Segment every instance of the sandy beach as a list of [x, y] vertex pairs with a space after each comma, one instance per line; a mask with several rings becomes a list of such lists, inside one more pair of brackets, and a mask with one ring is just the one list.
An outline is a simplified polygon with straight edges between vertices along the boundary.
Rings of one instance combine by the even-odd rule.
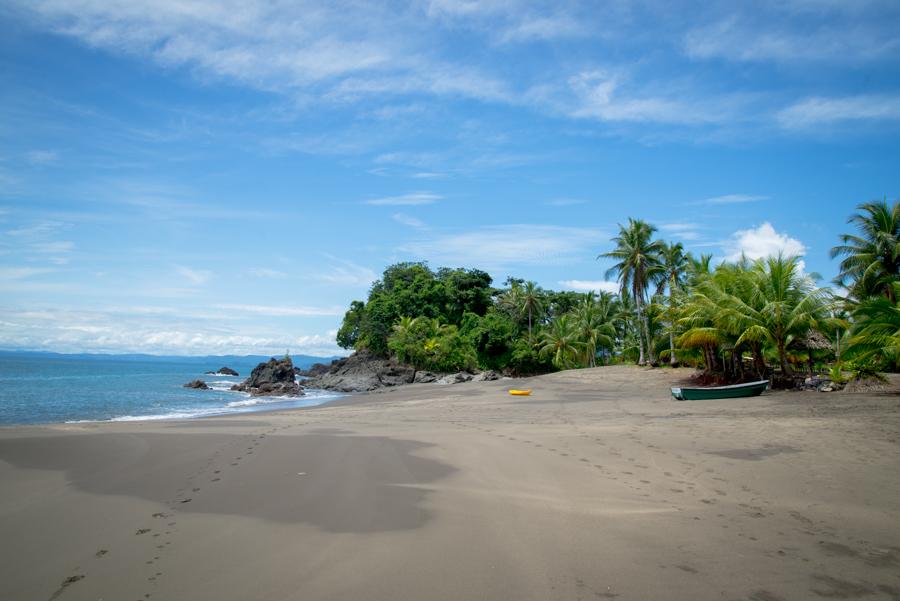
[[[18, 600], [495, 600], [701, 600], [900, 599], [900, 396], [888, 394], [771, 393], [759, 398], [693, 402], [673, 402], [667, 388], [690, 371], [613, 367], [559, 373], [525, 380], [469, 383], [450, 386], [414, 385], [381, 394], [360, 395], [317, 408], [198, 420], [19, 427], [0, 429], [0, 599]], [[510, 387], [533, 387], [531, 397], [509, 397]]]

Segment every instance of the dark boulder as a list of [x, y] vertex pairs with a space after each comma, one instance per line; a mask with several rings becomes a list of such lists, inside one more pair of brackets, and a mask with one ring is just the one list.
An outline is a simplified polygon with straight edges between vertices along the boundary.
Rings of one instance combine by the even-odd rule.
[[331, 364], [315, 363], [307, 369], [304, 370], [296, 367], [294, 369], [297, 376], [312, 378], [317, 377], [326, 373], [332, 368]]
[[279, 360], [272, 357], [268, 362], [258, 364], [252, 371], [250, 377], [240, 384], [232, 386], [231, 390], [248, 392], [253, 396], [299, 396], [304, 394], [302, 389], [295, 381], [295, 374], [293, 365], [289, 356]]
[[208, 390], [209, 387], [203, 380], [197, 379], [183, 385], [183, 387], [188, 388], [204, 390]]
[[313, 377], [304, 384], [312, 388], [319, 388], [343, 392], [363, 392], [410, 383], [414, 380], [416, 373], [413, 368], [399, 363], [394, 360], [376, 357], [365, 351], [359, 351], [351, 356], [333, 361], [326, 372]]
[[239, 376], [238, 372], [230, 368], [226, 367], [222, 367], [216, 371], [212, 371], [204, 372], [208, 375], [220, 375], [235, 376]]

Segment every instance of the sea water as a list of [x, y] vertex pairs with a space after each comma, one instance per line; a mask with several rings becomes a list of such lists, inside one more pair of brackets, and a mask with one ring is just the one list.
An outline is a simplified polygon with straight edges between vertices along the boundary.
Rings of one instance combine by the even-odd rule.
[[[189, 418], [318, 405], [344, 395], [308, 388], [304, 396], [290, 398], [282, 397], [251, 397], [246, 393], [231, 391], [231, 386], [242, 381], [258, 363], [259, 358], [229, 358], [230, 364], [214, 363], [222, 359], [210, 358], [208, 363], [192, 358], [146, 358], [39, 356], [4, 354], [0, 356], [0, 425], [99, 421], [124, 421]], [[212, 390], [184, 389], [183, 384], [196, 379], [203, 379]], [[240, 377], [204, 374], [225, 366], [240, 372]]]

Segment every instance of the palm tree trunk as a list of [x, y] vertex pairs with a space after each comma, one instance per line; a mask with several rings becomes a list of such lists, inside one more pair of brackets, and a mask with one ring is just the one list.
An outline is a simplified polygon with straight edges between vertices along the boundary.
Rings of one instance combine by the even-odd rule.
[[648, 316], [644, 313], [642, 321], [647, 342], [647, 361], [651, 364], [655, 364], [656, 362], [652, 343], [649, 332], [649, 321]]
[[676, 360], [674, 342], [674, 332], [670, 329], [669, 333], [670, 349], [670, 366], [674, 367], [678, 365], [678, 361]]
[[793, 374], [792, 373], [787, 363], [785, 347], [783, 340], [779, 340], [777, 346], [778, 354], [783, 377], [787, 377]]
[[644, 342], [642, 329], [639, 324], [638, 328], [639, 350], [639, 356], [638, 365], [645, 365], [644, 348]]
[[752, 345], [752, 351], [754, 359], [754, 363], [756, 368], [757, 373], [760, 379], [763, 379], [765, 377], [766, 367], [765, 361], [759, 344], [757, 343]]

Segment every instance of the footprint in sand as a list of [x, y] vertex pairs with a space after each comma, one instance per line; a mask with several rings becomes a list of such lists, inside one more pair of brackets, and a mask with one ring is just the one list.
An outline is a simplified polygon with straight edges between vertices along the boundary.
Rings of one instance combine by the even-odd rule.
[[104, 555], [108, 554], [109, 551], [105, 549], [100, 549], [95, 553], [95, 557], [99, 558], [104, 556]]
[[149, 532], [152, 530], [149, 528], [143, 528], [136, 531], [135, 535], [141, 535]]
[[49, 601], [53, 601], [61, 595], [65, 590], [69, 586], [85, 578], [85, 575], [81, 574], [77, 574], [67, 578], [63, 581], [58, 589], [53, 593], [49, 599]]

